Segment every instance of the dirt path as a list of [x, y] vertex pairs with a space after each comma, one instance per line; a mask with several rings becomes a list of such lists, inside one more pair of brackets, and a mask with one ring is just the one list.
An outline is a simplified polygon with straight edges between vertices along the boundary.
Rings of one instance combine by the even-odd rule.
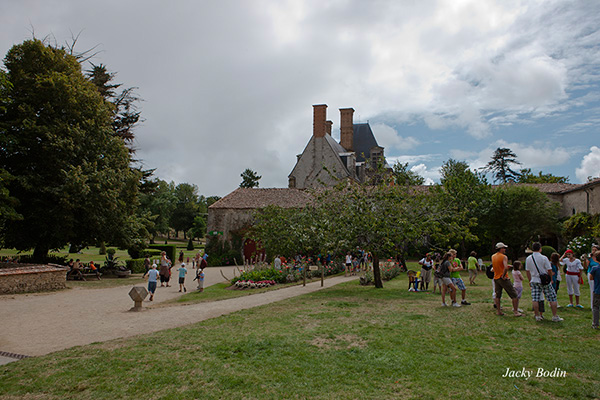
[[[266, 304], [293, 297], [321, 289], [320, 281], [301, 286], [296, 286], [249, 296], [213, 302], [181, 306], [151, 308], [142, 312], [127, 312], [134, 305], [128, 294], [130, 286], [102, 289], [88, 289], [80, 288], [51, 293], [8, 296], [0, 296], [0, 352], [37, 356], [80, 345], [149, 333], [190, 324], [233, 312]], [[158, 288], [154, 303], [160, 303], [180, 296], [177, 285], [167, 288]], [[217, 268], [206, 270], [205, 286], [224, 281]], [[357, 277], [336, 277], [325, 280], [325, 287], [330, 287]], [[233, 276], [233, 268], [221, 268], [226, 276]], [[187, 277], [186, 284], [189, 289], [196, 286], [191, 277]], [[153, 304], [145, 301], [145, 305]]]

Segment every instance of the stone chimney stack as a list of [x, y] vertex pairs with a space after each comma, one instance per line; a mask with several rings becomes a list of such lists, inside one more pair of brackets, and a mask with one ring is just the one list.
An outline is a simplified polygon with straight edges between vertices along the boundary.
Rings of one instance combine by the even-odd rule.
[[340, 143], [342, 147], [348, 151], [354, 151], [353, 142], [353, 118], [354, 108], [345, 108], [340, 110], [341, 116]]
[[327, 120], [326, 123], [326, 132], [330, 137], [332, 133], [332, 128], [333, 122], [329, 120]]
[[326, 114], [327, 104], [322, 104], [320, 105], [313, 105], [313, 135], [316, 137], [324, 137], [326, 134]]

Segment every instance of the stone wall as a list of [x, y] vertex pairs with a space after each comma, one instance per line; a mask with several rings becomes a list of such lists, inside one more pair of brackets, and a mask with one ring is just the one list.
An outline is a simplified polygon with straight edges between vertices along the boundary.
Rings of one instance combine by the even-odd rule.
[[9, 294], [58, 290], [66, 288], [66, 275], [68, 268], [55, 265], [37, 265], [15, 264], [2, 264], [0, 267], [0, 294]]

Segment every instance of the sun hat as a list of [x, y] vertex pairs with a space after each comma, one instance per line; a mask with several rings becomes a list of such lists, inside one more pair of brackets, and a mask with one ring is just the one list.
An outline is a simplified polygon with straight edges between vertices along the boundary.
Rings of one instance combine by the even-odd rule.
[[495, 247], [496, 249], [507, 248], [509, 247], [502, 242], [498, 242]]

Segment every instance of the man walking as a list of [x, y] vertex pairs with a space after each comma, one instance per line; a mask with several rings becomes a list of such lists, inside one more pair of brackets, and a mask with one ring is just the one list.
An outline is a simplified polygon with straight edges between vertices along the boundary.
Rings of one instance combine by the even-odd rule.
[[492, 257], [492, 264], [494, 272], [494, 280], [495, 296], [494, 300], [496, 307], [496, 311], [499, 316], [504, 315], [501, 309], [501, 299], [503, 288], [512, 300], [514, 316], [519, 317], [523, 315], [518, 309], [519, 301], [518, 296], [508, 276], [508, 271], [509, 269], [507, 256], [505, 255], [507, 246], [503, 242], [499, 242], [495, 245], [497, 252]]
[[418, 262], [422, 266], [421, 273], [421, 291], [428, 290], [428, 286], [431, 280], [431, 273], [433, 266], [433, 261], [431, 255], [431, 253], [427, 253], [425, 257]]
[[551, 281], [544, 286], [541, 282], [540, 275], [545, 273], [551, 276], [553, 275], [551, 264], [547, 257], [541, 254], [541, 243], [535, 242], [532, 246], [533, 253], [526, 258], [526, 271], [528, 279], [530, 283], [533, 308], [536, 321], [540, 321], [544, 318], [540, 315], [539, 308], [539, 302], [542, 301], [542, 291], [544, 294], [545, 298], [550, 304], [553, 316], [552, 319], [553, 322], [560, 322], [564, 320], [557, 315], [557, 296]]

